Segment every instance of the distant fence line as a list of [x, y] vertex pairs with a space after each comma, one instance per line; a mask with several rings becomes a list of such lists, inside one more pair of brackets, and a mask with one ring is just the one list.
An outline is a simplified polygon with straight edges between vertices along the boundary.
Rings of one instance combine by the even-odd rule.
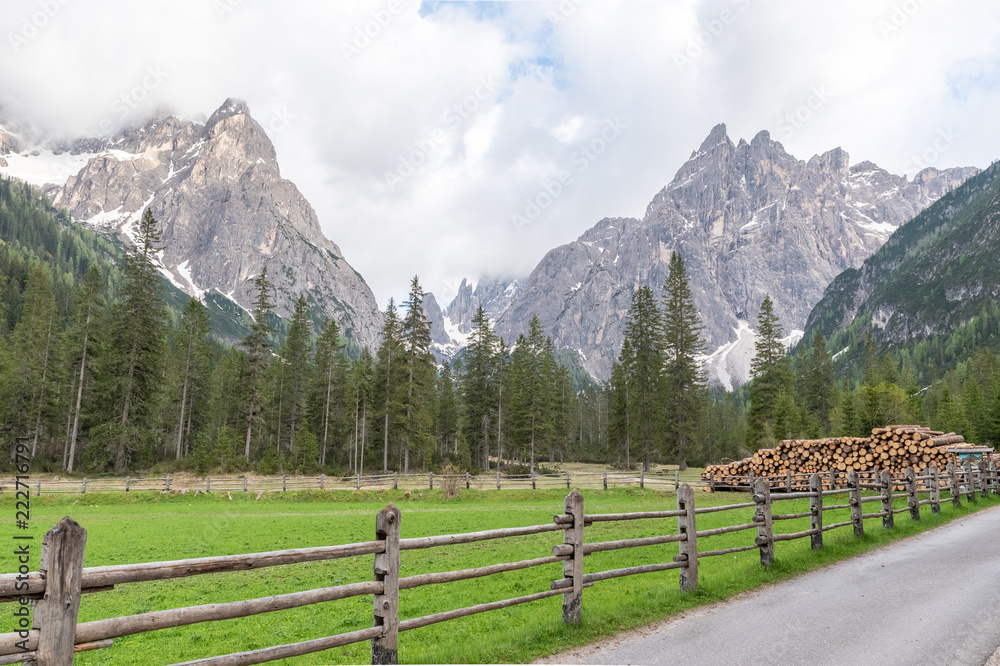
[[[847, 475], [847, 489], [827, 489], [819, 473], [810, 476], [807, 491], [772, 494], [770, 478], [756, 478], [749, 503], [696, 507], [693, 489], [685, 483], [678, 490], [675, 510], [603, 514], [586, 514], [583, 495], [574, 489], [565, 498], [564, 511], [547, 524], [413, 538], [400, 538], [401, 510], [390, 503], [375, 516], [375, 541], [242, 555], [228, 555], [173, 561], [90, 567], [83, 567], [87, 536], [86, 530], [67, 516], [44, 536], [40, 571], [0, 575], [0, 603], [36, 599], [31, 629], [0, 635], [0, 665], [32, 661], [53, 666], [71, 666], [74, 652], [112, 648], [114, 639], [155, 630], [250, 616], [352, 597], [370, 596], [374, 607], [371, 626], [346, 633], [232, 654], [196, 659], [177, 666], [241, 666], [312, 653], [363, 641], [371, 641], [371, 664], [398, 664], [398, 634], [433, 624], [562, 595], [562, 622], [580, 625], [584, 590], [604, 580], [678, 569], [680, 590], [697, 590], [699, 559], [757, 550], [762, 567], [774, 564], [776, 543], [809, 538], [812, 550], [822, 549], [824, 532], [851, 526], [856, 537], [864, 536], [865, 520], [882, 518], [883, 528], [893, 529], [896, 514], [907, 513], [917, 522], [922, 505], [939, 514], [943, 500], [960, 507], [963, 493], [970, 502], [999, 493], [996, 464], [967, 465], [949, 466], [943, 474], [932, 466], [919, 475], [911, 466], [900, 478], [885, 469], [877, 478], [865, 479], [853, 471]], [[248, 600], [177, 608], [78, 623], [81, 593], [108, 591], [119, 585], [306, 562], [374, 555], [373, 575], [366, 581]], [[562, 576], [553, 578], [547, 590], [408, 619], [400, 619], [400, 590], [465, 580], [560, 563]], [[454, 571], [402, 575], [400, 551], [513, 538], [552, 532], [562, 537], [546, 556], [538, 549], [523, 553], [528, 559]], [[677, 530], [655, 536], [596, 542], [585, 539], [586, 528], [597, 522], [639, 521], [677, 517]], [[677, 542], [677, 556], [661, 549], [659, 563], [585, 572], [585, 556], [592, 553], [660, 545]], [[699, 530], [698, 515], [743, 510], [754, 509], [752, 522]], [[748, 533], [741, 546], [708, 550], [704, 539], [737, 532]], [[773, 506], [780, 501], [809, 499], [809, 511], [777, 514]], [[809, 529], [790, 533], [775, 529], [784, 520], [809, 519]], [[824, 522], [825, 512], [850, 510], [850, 521]], [[878, 511], [864, 512], [865, 504], [879, 502]], [[845, 494], [846, 503], [832, 505], [833, 496]], [[904, 506], [896, 509], [895, 500], [904, 500]]]
[[[343, 476], [302, 476], [288, 475], [261, 477], [244, 476], [234, 477], [175, 478], [170, 476], [149, 478], [144, 477], [61, 479], [57, 480], [36, 478], [29, 483], [31, 491], [37, 496], [47, 493], [128, 492], [138, 491], [215, 492], [269, 492], [303, 490], [379, 490], [383, 489], [418, 490], [453, 487], [478, 490], [579, 488], [584, 489], [607, 489], [630, 487], [677, 490], [682, 483], [703, 484], [700, 475], [674, 470], [668, 473], [620, 472], [565, 472], [553, 474], [456, 474], [450, 475], [428, 474], [390, 474]], [[15, 478], [0, 479], [0, 493], [13, 492], [16, 484]]]

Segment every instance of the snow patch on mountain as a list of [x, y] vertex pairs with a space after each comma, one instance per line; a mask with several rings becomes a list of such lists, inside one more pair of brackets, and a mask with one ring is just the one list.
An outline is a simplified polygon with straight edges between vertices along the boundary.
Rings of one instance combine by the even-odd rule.
[[72, 154], [68, 152], [55, 153], [51, 150], [35, 150], [30, 152], [20, 153], [9, 153], [2, 156], [7, 166], [0, 166], [0, 174], [21, 180], [37, 187], [48, 185], [63, 185], [71, 177], [79, 173], [91, 159], [99, 155], [99, 153], [88, 153]]
[[[733, 329], [736, 339], [719, 347], [711, 354], [701, 357], [710, 385], [720, 385], [728, 391], [734, 390], [749, 380], [751, 362], [756, 352], [756, 333], [745, 320], [739, 320], [737, 327]], [[804, 332], [800, 330], [794, 330], [780, 341], [786, 350], [796, 345], [802, 339]]]
[[746, 321], [739, 319], [737, 327], [733, 329], [737, 339], [720, 346], [713, 353], [701, 358], [709, 380], [710, 385], [720, 385], [728, 391], [732, 391], [747, 381], [749, 377], [750, 361], [754, 354], [756, 337], [754, 332]]

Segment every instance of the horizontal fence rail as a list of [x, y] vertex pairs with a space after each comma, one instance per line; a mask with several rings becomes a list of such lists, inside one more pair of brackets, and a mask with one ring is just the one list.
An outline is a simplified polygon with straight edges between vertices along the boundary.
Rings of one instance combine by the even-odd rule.
[[[562, 595], [563, 622], [580, 624], [584, 589], [606, 580], [678, 569], [680, 590], [697, 590], [699, 559], [757, 550], [763, 567], [775, 562], [775, 544], [808, 538], [814, 550], [823, 548], [823, 535], [830, 530], [851, 527], [856, 537], [864, 534], [865, 520], [882, 518], [884, 528], [893, 528], [895, 515], [908, 512], [913, 520], [920, 520], [920, 508], [927, 505], [938, 514], [942, 500], [960, 506], [963, 494], [968, 500], [1000, 494], [996, 465], [968, 463], [941, 471], [931, 467], [918, 474], [911, 467], [899, 478], [886, 470], [865, 476], [853, 471], [846, 476], [844, 489], [830, 488], [821, 474], [812, 474], [805, 485], [775, 493], [770, 478], [755, 479], [750, 502], [696, 508], [693, 488], [686, 484], [678, 485], [675, 510], [606, 514], [585, 514], [583, 495], [575, 488], [565, 497], [564, 512], [553, 517], [552, 523], [454, 534], [400, 538], [401, 511], [390, 502], [375, 518], [375, 541], [250, 554], [83, 568], [86, 531], [67, 516], [45, 535], [40, 571], [0, 575], [0, 602], [34, 599], [33, 619], [21, 631], [0, 635], [0, 665], [34, 661], [55, 666], [70, 666], [74, 652], [112, 648], [116, 638], [168, 628], [250, 616], [361, 596], [372, 596], [374, 625], [341, 634], [244, 652], [198, 659], [184, 664], [215, 665], [256, 664], [371, 640], [372, 664], [397, 664], [399, 632]], [[136, 615], [77, 623], [80, 594], [106, 591], [120, 585], [327, 560], [373, 556], [372, 580], [245, 600], [154, 611]], [[549, 588], [506, 599], [400, 620], [400, 590], [450, 583], [557, 564], [561, 565], [562, 576], [551, 581]], [[546, 534], [561, 531], [562, 542], [552, 545], [550, 553], [536, 552], [519, 561], [494, 563], [469, 569], [401, 575], [400, 552]], [[662, 562], [585, 572], [584, 558], [590, 554], [672, 544], [677, 543], [677, 554]], [[598, 523], [677, 519], [677, 530], [646, 537], [601, 541], [585, 540], [586, 528]], [[698, 530], [697, 515], [734, 511], [742, 512], [741, 522], [752, 509], [752, 520]], [[743, 546], [707, 549], [704, 539], [750, 531]], [[809, 499], [809, 511], [776, 512], [776, 503]], [[781, 532], [774, 527], [784, 521], [809, 519], [809, 528]], [[824, 513], [850, 510], [850, 520], [825, 524]], [[864, 512], [864, 506], [877, 503], [877, 511]], [[895, 500], [904, 500], [904, 507], [896, 508]]]
[[[287, 475], [267, 477], [254, 476], [193, 478], [189, 477], [110, 478], [52, 479], [35, 478], [28, 489], [34, 495], [68, 493], [164, 491], [203, 493], [256, 493], [303, 490], [380, 490], [384, 489], [413, 490], [452, 488], [462, 488], [478, 490], [525, 489], [609, 489], [629, 487], [676, 490], [684, 483], [709, 486], [699, 474], [672, 471], [666, 472], [565, 472], [549, 474], [460, 474], [442, 475], [430, 473], [422, 474], [387, 474], [340, 476], [303, 476]], [[0, 478], [0, 493], [11, 492], [25, 485], [12, 477]]]

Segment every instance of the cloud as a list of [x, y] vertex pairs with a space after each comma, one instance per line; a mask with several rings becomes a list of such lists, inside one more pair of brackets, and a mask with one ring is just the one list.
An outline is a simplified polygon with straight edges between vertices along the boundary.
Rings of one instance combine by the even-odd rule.
[[[981, 0], [950, 4], [928, 0], [843, 0], [837, 3], [746, 0], [566, 0], [480, 3], [379, 0], [351, 3], [285, 2], [279, 6], [259, 0], [180, 0], [140, 3], [117, 0], [7, 0], [0, 15], [5, 67], [0, 72], [0, 102], [6, 113], [55, 136], [72, 136], [104, 126], [135, 124], [160, 107], [188, 116], [211, 113], [227, 96], [243, 97], [275, 142], [283, 175], [296, 183], [317, 210], [324, 230], [371, 285], [380, 301], [404, 295], [414, 273], [446, 303], [462, 276], [525, 275], [550, 248], [573, 239], [604, 216], [641, 216], [646, 205], [717, 122], [726, 122], [734, 140], [767, 129], [801, 160], [837, 146], [896, 172], [913, 168], [943, 130], [958, 138], [937, 155], [938, 166], [986, 165], [995, 157], [999, 131], [990, 116], [998, 101], [999, 5]], [[165, 73], [150, 87], [149, 70]]]

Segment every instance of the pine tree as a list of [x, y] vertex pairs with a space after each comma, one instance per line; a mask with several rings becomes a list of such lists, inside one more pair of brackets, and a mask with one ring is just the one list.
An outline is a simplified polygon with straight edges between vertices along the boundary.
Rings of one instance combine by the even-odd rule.
[[295, 449], [295, 440], [302, 426], [302, 421], [305, 415], [308, 390], [312, 372], [310, 339], [312, 334], [308, 306], [304, 296], [300, 295], [296, 302], [288, 333], [282, 346], [279, 356], [283, 365], [287, 368], [287, 379], [284, 383], [281, 399], [284, 404], [287, 422], [288, 442], [287, 448], [290, 453]]
[[319, 465], [324, 468], [327, 463], [327, 453], [331, 439], [335, 441], [342, 418], [341, 412], [343, 387], [342, 382], [344, 369], [343, 346], [340, 340], [340, 332], [336, 321], [331, 318], [326, 320], [324, 327], [317, 341], [315, 358], [316, 378], [313, 394], [313, 422], [319, 428], [317, 433], [320, 447]]
[[354, 362], [351, 367], [351, 383], [354, 397], [355, 413], [355, 467], [359, 476], [363, 473], [366, 447], [368, 436], [368, 413], [372, 398], [372, 390], [375, 377], [374, 366], [374, 360], [366, 346], [359, 359]]
[[149, 450], [156, 429], [151, 417], [155, 398], [161, 386], [166, 334], [166, 309], [160, 294], [160, 280], [155, 260], [160, 248], [160, 234], [151, 210], [147, 208], [135, 230], [136, 245], [129, 249], [122, 271], [123, 281], [118, 303], [113, 307], [109, 352], [105, 357], [106, 398], [109, 418], [100, 430], [99, 439], [105, 440], [114, 451], [113, 465], [116, 474], [123, 474], [134, 454]]
[[437, 389], [438, 397], [435, 424], [437, 447], [439, 454], [443, 456], [447, 455], [450, 443], [456, 437], [458, 428], [458, 411], [451, 368], [449, 363], [445, 361], [438, 376]]
[[833, 370], [832, 358], [826, 346], [826, 341], [821, 332], [817, 331], [810, 348], [807, 353], [803, 354], [801, 372], [799, 380], [799, 391], [808, 414], [819, 422], [823, 431], [829, 430], [829, 412], [834, 403], [835, 384]]
[[400, 420], [400, 389], [402, 382], [403, 359], [401, 335], [401, 325], [393, 299], [390, 298], [384, 316], [383, 327], [381, 333], [381, 344], [377, 353], [376, 373], [377, 389], [376, 399], [379, 406], [382, 423], [383, 453], [383, 472], [388, 471], [389, 448], [390, 440], [396, 437]]
[[686, 470], [690, 445], [701, 426], [701, 420], [707, 399], [706, 382], [698, 356], [704, 354], [705, 346], [700, 335], [703, 328], [698, 310], [695, 306], [683, 260], [679, 253], [673, 252], [670, 261], [665, 286], [663, 326], [663, 351], [665, 360], [664, 386], [666, 421], [666, 443], [676, 457], [680, 470]]
[[536, 454], [547, 452], [551, 446], [554, 430], [552, 419], [555, 396], [554, 377], [555, 362], [553, 356], [551, 339], [544, 336], [539, 318], [535, 314], [529, 322], [528, 336], [520, 335], [511, 357], [510, 372], [509, 423], [518, 443], [527, 446], [530, 457], [530, 470], [534, 474]]
[[634, 293], [624, 329], [625, 340], [619, 358], [627, 392], [629, 447], [634, 444], [641, 448], [643, 469], [648, 472], [650, 467], [650, 453], [660, 443], [664, 428], [664, 330], [662, 317], [651, 288], [647, 286], [641, 286]]
[[32, 436], [32, 456], [36, 456], [38, 443], [42, 428], [42, 417], [50, 391], [53, 367], [55, 363], [55, 344], [57, 332], [56, 309], [51, 279], [46, 271], [39, 263], [30, 269], [23, 297], [23, 314], [13, 331], [11, 337], [12, 354], [15, 365], [9, 391], [4, 401], [8, 427], [18, 436]]
[[505, 409], [504, 387], [507, 382], [507, 373], [510, 366], [510, 350], [501, 336], [497, 348], [495, 367], [496, 375], [497, 403], [497, 465], [498, 471], [501, 464], [506, 432], [504, 419]]
[[405, 368], [404, 389], [401, 393], [404, 417], [401, 435], [404, 473], [408, 473], [411, 450], [421, 456], [423, 462], [433, 450], [433, 436], [432, 405], [434, 394], [434, 381], [436, 374], [434, 359], [430, 351], [431, 341], [430, 328], [422, 303], [424, 294], [415, 275], [411, 282], [411, 287], [401, 330], [402, 354]]
[[98, 356], [96, 350], [101, 349], [106, 315], [106, 304], [103, 297], [103, 280], [99, 269], [93, 264], [85, 276], [78, 296], [77, 307], [70, 325], [63, 337], [68, 365], [75, 382], [75, 395], [71, 396], [71, 408], [70, 412], [71, 426], [68, 448], [63, 460], [63, 468], [72, 473], [74, 469], [85, 395], [89, 393], [88, 388], [92, 383], [97, 367]]
[[773, 438], [775, 414], [780, 395], [784, 389], [788, 374], [787, 364], [784, 347], [781, 341], [782, 329], [774, 312], [773, 304], [768, 294], [761, 304], [758, 316], [758, 329], [756, 335], [756, 352], [751, 364], [751, 374], [753, 381], [749, 389], [750, 408], [748, 413], [747, 436], [747, 447], [752, 450], [758, 449], [765, 438]]
[[208, 335], [210, 330], [207, 309], [199, 300], [192, 298], [185, 307], [181, 321], [181, 328], [178, 334], [178, 348], [175, 363], [179, 374], [180, 390], [179, 416], [177, 425], [175, 458], [179, 461], [186, 450], [191, 432], [191, 425], [196, 404], [201, 404], [209, 361]]
[[259, 275], [254, 278], [254, 284], [256, 295], [254, 304], [253, 321], [250, 327], [250, 332], [241, 344], [247, 351], [243, 384], [245, 392], [244, 411], [246, 427], [244, 446], [244, 456], [248, 461], [250, 457], [252, 433], [255, 425], [260, 423], [264, 397], [264, 382], [270, 359], [270, 346], [269, 337], [274, 331], [269, 322], [268, 317], [273, 304], [271, 297], [272, 287], [267, 278], [267, 270], [265, 265]]
[[[611, 396], [611, 403], [610, 418], [608, 427], [610, 435], [624, 451], [625, 465], [626, 470], [631, 470], [631, 437], [630, 418], [631, 410], [628, 380], [623, 366], [620, 360], [613, 363], [610, 382]], [[580, 450], [584, 450], [583, 439], [584, 428], [583, 423], [583, 404], [587, 402], [585, 391], [580, 410]], [[626, 339], [623, 343], [620, 359], [631, 357], [630, 342]]]
[[491, 419], [498, 401], [499, 386], [496, 378], [498, 354], [496, 338], [492, 331], [489, 319], [480, 304], [472, 321], [473, 328], [465, 353], [462, 365], [461, 385], [466, 441], [475, 465], [488, 471], [491, 433]]

